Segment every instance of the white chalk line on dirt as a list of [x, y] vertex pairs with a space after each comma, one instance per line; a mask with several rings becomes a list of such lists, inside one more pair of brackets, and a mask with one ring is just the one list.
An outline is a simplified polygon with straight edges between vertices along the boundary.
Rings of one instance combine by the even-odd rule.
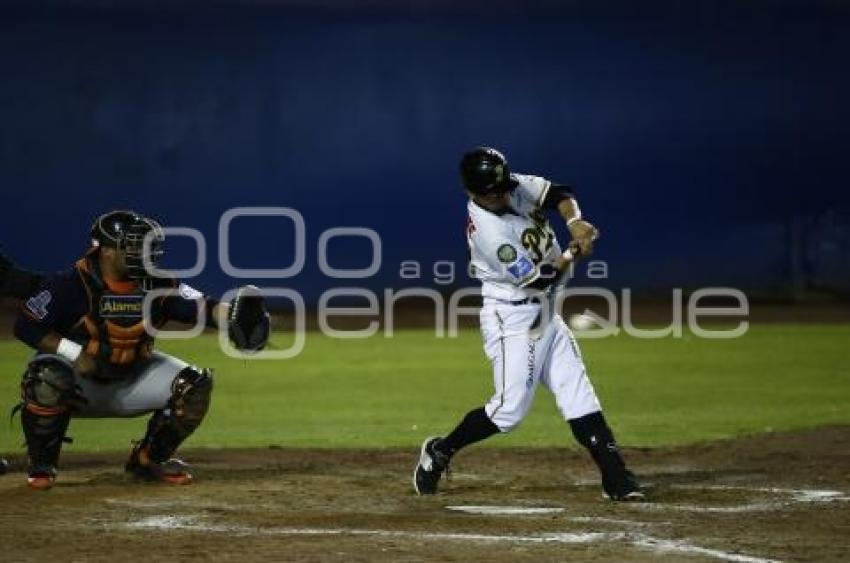
[[681, 540], [660, 539], [643, 533], [625, 532], [583, 532], [577, 533], [565, 532], [528, 535], [500, 535], [473, 533], [420, 532], [367, 529], [327, 528], [261, 528], [233, 525], [206, 524], [199, 521], [198, 517], [190, 516], [158, 515], [151, 516], [127, 523], [125, 527], [135, 529], [170, 531], [187, 531], [229, 533], [239, 535], [325, 536], [364, 536], [395, 539], [478, 541], [488, 543], [562, 544], [585, 544], [601, 542], [624, 542], [639, 548], [646, 549], [659, 553], [672, 553], [703, 556], [740, 563], [781, 563], [775, 560], [701, 547]]
[[646, 522], [604, 517], [588, 516], [579, 516], [566, 518], [570, 521], [578, 523], [596, 523], [611, 524], [623, 526], [644, 527], [648, 527], [663, 524], [669, 525], [669, 522]]
[[107, 498], [103, 500], [107, 505], [144, 509], [166, 509], [185, 506], [191, 506], [195, 508], [235, 509], [240, 507], [231, 503], [205, 501], [186, 496], [180, 496], [171, 498], [163, 499], [129, 500], [123, 499]]
[[730, 506], [705, 506], [693, 504], [679, 504], [648, 502], [634, 502], [629, 504], [630, 507], [645, 511], [672, 511], [698, 513], [735, 513], [771, 511], [779, 509], [790, 504], [789, 502], [771, 501], [762, 501]]
[[[563, 513], [567, 509], [558, 507], [533, 507], [511, 506], [477, 505], [455, 505], [444, 507], [448, 510], [464, 513], [491, 516], [543, 516]], [[587, 516], [578, 516], [576, 517], [568, 517], [567, 520], [578, 523], [599, 523], [635, 527], [645, 527], [657, 524], [653, 523], [603, 517]]]
[[475, 505], [457, 505], [455, 506], [445, 506], [447, 510], [473, 514], [486, 515], [547, 515], [565, 512], [565, 508], [555, 507], [531, 507], [509, 506]]
[[779, 494], [787, 496], [796, 502], [843, 502], [850, 501], [850, 494], [841, 491], [831, 490], [807, 489], [794, 489], [771, 487], [761, 487], [730, 485], [673, 485], [672, 488], [687, 489], [716, 490], [741, 491], [746, 491], [764, 493]]
[[671, 488], [691, 490], [712, 490], [752, 492], [784, 497], [756, 501], [728, 506], [706, 506], [694, 504], [679, 504], [646, 502], [631, 504], [636, 508], [652, 511], [664, 510], [700, 513], [735, 513], [778, 510], [789, 506], [795, 503], [822, 503], [850, 501], [850, 496], [843, 492], [832, 490], [800, 489], [788, 489], [772, 487], [763, 487], [720, 485], [672, 485]]
[[742, 563], [780, 563], [779, 560], [761, 558], [752, 556], [727, 552], [698, 546], [679, 540], [670, 540], [660, 539], [649, 536], [645, 536], [642, 538], [637, 538], [631, 541], [632, 545], [640, 547], [645, 547], [661, 553], [677, 553], [689, 555], [700, 555], [730, 561]]

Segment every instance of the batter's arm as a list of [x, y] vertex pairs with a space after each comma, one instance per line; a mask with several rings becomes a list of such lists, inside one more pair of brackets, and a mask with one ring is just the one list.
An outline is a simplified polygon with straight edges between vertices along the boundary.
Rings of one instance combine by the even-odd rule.
[[580, 248], [577, 241], [571, 241], [567, 250], [562, 254], [558, 256], [550, 263], [541, 264], [539, 267], [540, 272], [538, 277], [526, 287], [542, 290], [548, 289], [552, 284], [557, 282], [573, 262], [577, 260], [581, 252]]
[[572, 188], [556, 184], [552, 184], [549, 188], [543, 203], [544, 208], [557, 210], [567, 225], [574, 242], [578, 243], [578, 247], [582, 255], [588, 255], [592, 252], [594, 242], [599, 238], [599, 230], [589, 222], [582, 218], [582, 213]]

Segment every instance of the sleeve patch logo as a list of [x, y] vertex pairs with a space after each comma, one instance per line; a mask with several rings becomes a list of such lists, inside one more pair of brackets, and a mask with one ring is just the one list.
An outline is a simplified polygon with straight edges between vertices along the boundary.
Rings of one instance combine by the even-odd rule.
[[528, 258], [523, 257], [507, 268], [508, 271], [515, 279], [520, 280], [524, 278], [534, 270], [534, 265]]
[[37, 320], [42, 320], [48, 316], [47, 306], [52, 300], [52, 295], [49, 290], [44, 290], [26, 301], [25, 306], [28, 312]]
[[199, 291], [184, 283], [180, 283], [178, 289], [178, 293], [183, 299], [192, 300], [197, 300], [203, 298], [203, 294]]
[[498, 258], [502, 263], [509, 264], [515, 261], [517, 257], [517, 251], [512, 245], [508, 244], [503, 244], [498, 248], [497, 253]]

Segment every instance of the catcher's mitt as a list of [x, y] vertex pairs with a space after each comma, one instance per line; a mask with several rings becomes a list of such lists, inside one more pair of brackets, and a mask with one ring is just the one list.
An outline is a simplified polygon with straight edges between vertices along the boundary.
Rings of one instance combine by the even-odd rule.
[[257, 287], [250, 285], [240, 288], [230, 305], [228, 316], [228, 335], [235, 348], [242, 351], [260, 351], [266, 346], [270, 331], [270, 318], [262, 295]]

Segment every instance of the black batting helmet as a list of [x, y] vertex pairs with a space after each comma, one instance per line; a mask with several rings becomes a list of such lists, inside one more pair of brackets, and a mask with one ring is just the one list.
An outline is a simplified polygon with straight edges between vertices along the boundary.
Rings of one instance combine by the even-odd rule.
[[[131, 210], [115, 210], [102, 215], [95, 220], [91, 230], [92, 241], [95, 246], [114, 248], [124, 251], [128, 270], [128, 276], [133, 279], [143, 280], [151, 276], [145, 267], [145, 251], [147, 251], [148, 262], [156, 268], [163, 254], [162, 245], [164, 241], [164, 236], [161, 225], [154, 220], [143, 216]], [[146, 236], [150, 239], [146, 250], [145, 245]]]
[[516, 182], [512, 181], [507, 161], [504, 155], [493, 147], [476, 147], [464, 154], [460, 163], [460, 172], [464, 187], [469, 191], [478, 195], [485, 195], [491, 193], [501, 193], [509, 191], [516, 186]]

